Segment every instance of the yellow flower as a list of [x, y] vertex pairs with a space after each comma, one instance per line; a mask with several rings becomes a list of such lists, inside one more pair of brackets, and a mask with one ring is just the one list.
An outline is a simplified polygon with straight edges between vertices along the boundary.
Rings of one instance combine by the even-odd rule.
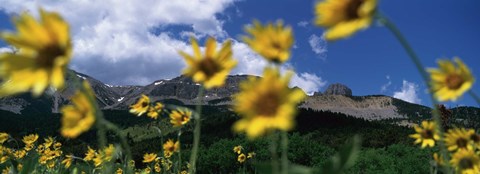
[[51, 161], [47, 161], [47, 166], [49, 169], [53, 169], [54, 168], [56, 163], [55, 160], [49, 160]]
[[9, 174], [14, 172], [12, 171], [11, 171], [10, 167], [6, 167], [6, 168], [2, 170], [2, 174]]
[[377, 0], [323, 0], [325, 1], [318, 2], [315, 7], [315, 13], [316, 15], [315, 24], [319, 26], [325, 27], [327, 30], [324, 35], [326, 40], [335, 40], [348, 37], [360, 30], [368, 28], [372, 22], [375, 11], [377, 7]]
[[116, 174], [123, 174], [123, 170], [120, 168], [119, 167], [116, 171]]
[[187, 174], [189, 173], [185, 170], [183, 170], [183, 172], [182, 170], [180, 174]]
[[245, 153], [244, 155], [243, 153], [239, 155], [237, 159], [238, 162], [240, 163], [244, 163], [246, 159]]
[[235, 146], [233, 149], [234, 152], [238, 154], [240, 154], [242, 149], [242, 146], [238, 145], [239, 146]]
[[254, 152], [249, 152], [247, 156], [248, 159], [252, 158], [257, 154]]
[[268, 68], [264, 71], [263, 78], [250, 77], [248, 81], [240, 83], [241, 92], [234, 96], [234, 110], [243, 117], [233, 125], [233, 129], [237, 132], [241, 132], [245, 131], [249, 138], [255, 138], [276, 129], [287, 131], [291, 129], [294, 125], [294, 117], [296, 113], [297, 104], [303, 100], [306, 96], [302, 90], [298, 89], [290, 89], [288, 86], [292, 73], [289, 73], [282, 77], [278, 69]]
[[134, 160], [130, 160], [128, 164], [130, 167], [135, 167], [135, 161]]
[[24, 13], [14, 20], [18, 33], [2, 33], [1, 36], [4, 40], [20, 50], [18, 53], [6, 53], [0, 54], [0, 76], [4, 82], [0, 88], [0, 96], [11, 95], [23, 92], [31, 91], [35, 97], [43, 93], [46, 88], [50, 85], [58, 90], [64, 87], [64, 75], [72, 54], [72, 46], [69, 34], [69, 27], [59, 14], [52, 12], [47, 12], [41, 9], [40, 10], [41, 21], [36, 21], [31, 15]]
[[93, 159], [93, 160], [95, 167], [97, 167], [103, 164], [104, 160], [104, 154], [102, 153], [97, 153]]
[[475, 147], [479, 148], [480, 146], [480, 135], [476, 133], [474, 129], [469, 129], [468, 132], [467, 132], [470, 138], [470, 141], [472, 141]]
[[157, 163], [159, 162], [155, 163], [154, 168], [155, 172], [160, 173], [161, 171], [161, 167], [159, 163]]
[[440, 101], [446, 101], [451, 100], [455, 101], [467, 91], [471, 88], [474, 82], [474, 78], [471, 72], [467, 66], [456, 56], [453, 61], [457, 64], [457, 66], [451, 61], [447, 59], [438, 61], [439, 69], [429, 68], [428, 71], [430, 74], [431, 80], [430, 84], [433, 92], [436, 98]]
[[18, 163], [20, 164], [17, 165], [17, 169], [18, 171], [22, 171], [23, 168], [23, 164]]
[[245, 30], [251, 35], [251, 37], [243, 36], [243, 41], [247, 43], [252, 49], [262, 56], [267, 60], [271, 62], [278, 63], [284, 63], [289, 59], [290, 55], [290, 50], [294, 42], [293, 33], [290, 26], [283, 27], [283, 23], [280, 19], [276, 24], [270, 23], [264, 26], [258, 21], [253, 21], [253, 26], [247, 26]]
[[150, 174], [151, 173], [151, 169], [150, 166], [147, 166], [144, 170], [144, 171], [146, 174]]
[[170, 158], [171, 156], [174, 152], [178, 152], [180, 148], [180, 143], [178, 141], [174, 142], [174, 141], [170, 139], [165, 143], [163, 145], [164, 155], [166, 158]]
[[480, 172], [480, 158], [474, 151], [470, 150], [459, 150], [455, 153], [454, 153], [450, 162], [456, 169], [458, 173], [467, 174], [473, 174], [478, 173], [479, 170]]
[[29, 134], [31, 135], [24, 136], [22, 140], [26, 145], [31, 145], [37, 141], [38, 139], [38, 134]]
[[444, 165], [445, 163], [444, 164], [444, 159], [439, 155], [436, 153], [434, 153], [433, 156], [435, 162], [439, 165]]
[[53, 138], [49, 136], [50, 137], [45, 138], [44, 141], [46, 142], [43, 143], [44, 147], [44, 148], [48, 148], [53, 144], [54, 140]]
[[161, 103], [160, 102], [156, 102], [155, 106], [149, 108], [149, 110], [147, 114], [147, 116], [153, 119], [157, 119], [159, 114], [165, 106]]
[[206, 89], [223, 86], [226, 78], [231, 70], [235, 67], [237, 63], [232, 57], [231, 40], [225, 42], [219, 52], [216, 52], [216, 48], [217, 44], [214, 38], [209, 37], [206, 42], [205, 55], [203, 56], [201, 55], [199, 46], [196, 39], [191, 38], [192, 46], [194, 51], [194, 55], [190, 55], [186, 53], [181, 51], [179, 52], [184, 58], [188, 66], [188, 67], [182, 71], [185, 75], [191, 77], [195, 82], [202, 83]]
[[34, 144], [26, 144], [24, 148], [26, 151], [29, 151], [33, 149], [34, 148]]
[[152, 162], [156, 159], [157, 155], [158, 154], [152, 153], [146, 153], [145, 155], [144, 153], [143, 159], [143, 163], [148, 163]]
[[150, 101], [149, 97], [143, 94], [142, 94], [140, 98], [139, 99], [136, 104], [130, 106], [130, 113], [137, 114], [137, 116], [141, 116], [143, 114], [148, 111], [148, 109], [150, 106]]
[[62, 114], [62, 119], [61, 121], [62, 125], [61, 129], [61, 133], [64, 137], [71, 138], [76, 138], [82, 133], [90, 129], [95, 122], [95, 115], [96, 109], [91, 100], [95, 98], [91, 88], [88, 82], [84, 80], [83, 85], [83, 90], [76, 92], [71, 99], [73, 105], [64, 106], [61, 110]]
[[71, 165], [73, 160], [73, 156], [71, 155], [66, 155], [65, 159], [62, 161], [62, 164], [66, 165], [65, 166], [65, 168], [69, 168]]
[[26, 155], [26, 151], [24, 150], [18, 150], [14, 152], [14, 157], [17, 159], [21, 159]]
[[8, 140], [9, 136], [9, 134], [2, 132], [0, 134], [0, 144], [2, 144], [6, 141]]
[[113, 145], [114, 144], [109, 144], [109, 146], [104, 149], [103, 152], [105, 156], [104, 155], [104, 160], [106, 161], [110, 161], [112, 159], [116, 149], [115, 148]]
[[416, 134], [411, 134], [410, 137], [415, 139], [417, 140], [413, 143], [417, 144], [422, 143], [421, 147], [423, 148], [428, 147], [426, 146], [433, 147], [435, 144], [435, 140], [439, 140], [440, 138], [437, 131], [436, 126], [437, 125], [433, 122], [425, 121], [422, 122], [422, 127], [418, 126], [419, 125], [414, 125], [414, 128], [416, 132]]
[[88, 149], [85, 155], [84, 159], [85, 161], [89, 161], [93, 160], [94, 156], [95, 158], [96, 153], [97, 152], [89, 147], [91, 146], [88, 146]]
[[170, 123], [175, 127], [180, 127], [188, 123], [190, 120], [192, 113], [192, 112], [188, 110], [176, 109], [178, 110], [173, 110], [171, 114], [170, 115]]
[[447, 145], [449, 151], [454, 151], [458, 149], [473, 150], [472, 142], [470, 142], [470, 135], [465, 128], [454, 128], [454, 129], [447, 130], [449, 131], [445, 134], [445, 139], [446, 147]]

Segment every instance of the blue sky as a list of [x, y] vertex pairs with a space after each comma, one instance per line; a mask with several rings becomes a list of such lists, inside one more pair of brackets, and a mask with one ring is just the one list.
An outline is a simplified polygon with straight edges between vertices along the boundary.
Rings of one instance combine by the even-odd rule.
[[[50, 10], [58, 11], [72, 24], [72, 35], [75, 46], [75, 56], [70, 67], [111, 84], [147, 84], [157, 79], [171, 78], [179, 75], [184, 65], [175, 51], [191, 49], [187, 37], [194, 35], [204, 40], [205, 36], [211, 35], [223, 40], [229, 38], [233, 39], [235, 56], [239, 61], [239, 67], [232, 73], [237, 74], [260, 74], [263, 63], [239, 38], [244, 32], [243, 28], [255, 18], [263, 22], [281, 19], [293, 28], [296, 42], [291, 59], [286, 67], [296, 69], [295, 84], [309, 92], [322, 91], [331, 83], [343, 83], [350, 87], [355, 95], [365, 95], [380, 94], [393, 96], [425, 105], [431, 104], [422, 81], [418, 72], [400, 45], [386, 28], [374, 23], [370, 28], [347, 39], [327, 43], [320, 38], [324, 30], [313, 25], [314, 14], [313, 8], [316, 1], [308, 0], [279, 0], [274, 3], [269, 0], [243, 1], [227, 0], [179, 1], [149, 1], [144, 4], [112, 2], [100, 3], [93, 1], [88, 3], [76, 2], [46, 1], [42, 3], [31, 1], [0, 0], [0, 29], [12, 29], [9, 17], [23, 11], [35, 12], [38, 5]], [[436, 67], [436, 59], [458, 56], [472, 69], [474, 76], [479, 77], [480, 67], [480, 48], [478, 43], [480, 36], [480, 0], [464, 0], [460, 1], [448, 0], [404, 0], [402, 1], [380, 1], [380, 11], [397, 25], [417, 52], [423, 64], [428, 67]], [[450, 105], [467, 105], [478, 106], [469, 95]], [[479, 93], [478, 82], [472, 87], [475, 92]], [[0, 42], [0, 47], [6, 47], [5, 43]], [[312, 42], [317, 50], [318, 54], [313, 49]]]

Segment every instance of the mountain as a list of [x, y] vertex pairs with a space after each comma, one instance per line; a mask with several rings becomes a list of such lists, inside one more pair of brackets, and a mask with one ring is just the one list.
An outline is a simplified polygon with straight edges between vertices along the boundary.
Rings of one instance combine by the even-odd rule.
[[[192, 105], [197, 103], [197, 96], [200, 86], [187, 77], [181, 76], [171, 79], [158, 80], [144, 86], [115, 86], [107, 84], [87, 75], [70, 70], [71, 76], [67, 76], [66, 81], [66, 88], [60, 91], [49, 90], [42, 96], [38, 98], [34, 98], [28, 93], [10, 97], [0, 98], [0, 110], [4, 110], [23, 115], [33, 113], [58, 113], [62, 105], [69, 104], [69, 98], [73, 95], [76, 83], [71, 77], [87, 80], [91, 85], [101, 109], [110, 110], [127, 110], [129, 106], [136, 102], [139, 97], [144, 94], [150, 97], [152, 101], [156, 101], [167, 102], [182, 105]], [[421, 120], [429, 117], [430, 113], [430, 108], [391, 97], [381, 95], [359, 96], [354, 96], [351, 89], [341, 83], [332, 84], [323, 92], [316, 92], [313, 96], [309, 96], [299, 107], [312, 110], [337, 112], [368, 120], [382, 120], [386, 119], [409, 120]], [[228, 77], [223, 87], [206, 91], [203, 100], [203, 105], [230, 105], [231, 101], [230, 97], [239, 91], [239, 83], [249, 77], [248, 75], [233, 75]], [[471, 107], [467, 110], [470, 112], [480, 113], [480, 109]]]

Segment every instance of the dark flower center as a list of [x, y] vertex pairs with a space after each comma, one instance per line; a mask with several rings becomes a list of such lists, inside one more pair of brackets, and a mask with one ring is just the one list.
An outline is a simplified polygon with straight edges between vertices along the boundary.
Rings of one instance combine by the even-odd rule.
[[479, 135], [475, 134], [472, 134], [470, 137], [471, 140], [476, 143], [480, 142], [480, 138]]
[[423, 134], [421, 134], [424, 139], [433, 139], [433, 132], [430, 130], [425, 130], [421, 133]]
[[466, 148], [468, 143], [468, 140], [461, 138], [459, 139], [457, 139], [456, 143], [459, 148]]
[[142, 102], [141, 104], [143, 109], [144, 108], [146, 107], [150, 104], [148, 102]]
[[466, 158], [462, 158], [459, 162], [459, 167], [462, 169], [468, 169], [473, 168], [474, 164], [471, 158], [465, 157]]
[[65, 55], [65, 50], [60, 48], [58, 45], [52, 44], [53, 45], [49, 45], [44, 48], [39, 52], [39, 56], [37, 59], [37, 63], [40, 67], [51, 68], [54, 66], [54, 62], [57, 57]]
[[212, 77], [215, 74], [221, 70], [221, 67], [211, 58], [207, 57], [201, 61], [199, 67], [200, 71], [204, 72], [207, 77], [208, 78]]
[[359, 18], [358, 11], [358, 10], [364, 2], [366, 0], [350, 0], [346, 8], [346, 14], [347, 20], [351, 20]]
[[265, 95], [259, 97], [259, 99], [255, 105], [257, 113], [261, 115], [268, 116], [274, 116], [277, 112], [278, 108], [280, 105], [280, 100], [278, 94], [272, 91], [268, 91], [268, 92], [264, 94]]
[[449, 75], [446, 79], [446, 84], [449, 89], [459, 89], [462, 85], [464, 82], [464, 80], [460, 75], [456, 74], [453, 74]]

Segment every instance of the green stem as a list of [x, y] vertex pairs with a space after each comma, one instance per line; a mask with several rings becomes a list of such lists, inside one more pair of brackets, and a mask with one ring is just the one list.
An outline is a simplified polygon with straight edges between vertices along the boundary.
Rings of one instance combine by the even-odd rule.
[[205, 89], [202, 85], [199, 90], [199, 92], [197, 98], [198, 101], [196, 107], [196, 111], [194, 114], [195, 125], [194, 132], [194, 139], [191, 156], [190, 157], [190, 164], [191, 166], [188, 173], [193, 174], [196, 172], [196, 162], [198, 154], [198, 150], [199, 146], [201, 131], [201, 119], [202, 105], [202, 101]]
[[282, 162], [282, 174], [288, 174], [288, 135], [286, 131], [282, 131], [281, 134], [281, 138], [282, 156], [281, 158]]
[[[437, 141], [439, 145], [444, 161], [450, 161], [443, 138], [444, 136], [444, 131], [441, 123], [441, 119], [440, 114], [437, 107], [439, 103], [437, 101], [433, 95], [429, 77], [422, 64], [420, 61], [420, 59], [397, 27], [390, 21], [385, 17], [379, 14], [377, 15], [379, 22], [385, 25], [392, 33], [400, 43], [403, 47], [409, 56], [411, 60], [415, 65], [420, 74], [429, 90], [429, 95], [432, 102], [433, 108], [432, 112], [434, 121], [436, 123], [440, 140]], [[447, 165], [444, 165], [444, 172], [451, 173], [448, 167], [448, 162]]]
[[469, 93], [475, 100], [480, 107], [480, 100], [479, 96], [475, 94], [471, 89], [469, 92]]
[[274, 174], [278, 174], [279, 172], [278, 156], [277, 153], [277, 145], [278, 137], [276, 132], [273, 132], [270, 137], [270, 148], [271, 157], [272, 173]]
[[177, 141], [180, 145], [178, 151], [178, 162], [177, 169], [178, 167], [177, 172], [180, 173], [181, 171], [182, 160], [181, 155], [181, 145], [182, 145], [180, 140], [182, 132], [181, 133], [181, 129], [180, 129], [177, 136]]

